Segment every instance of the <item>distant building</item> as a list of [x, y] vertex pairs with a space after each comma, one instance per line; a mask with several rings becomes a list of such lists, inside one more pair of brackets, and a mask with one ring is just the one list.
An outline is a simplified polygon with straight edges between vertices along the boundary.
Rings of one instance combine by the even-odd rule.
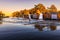
[[52, 12], [51, 15], [51, 19], [55, 20], [59, 19], [58, 18], [57, 12]]
[[29, 19], [34, 19], [38, 20], [39, 19], [39, 15], [36, 13], [32, 14], [30, 14]]
[[51, 14], [47, 12], [45, 13], [43, 13], [43, 19], [46, 20], [50, 20], [51, 18]]

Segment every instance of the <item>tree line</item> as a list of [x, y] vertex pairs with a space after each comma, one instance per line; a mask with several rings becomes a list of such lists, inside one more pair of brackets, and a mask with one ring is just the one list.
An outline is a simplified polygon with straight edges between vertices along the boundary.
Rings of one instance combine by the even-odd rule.
[[[38, 14], [48, 12], [48, 13], [53, 12], [57, 12], [59, 17], [60, 17], [60, 10], [59, 12], [54, 4], [53, 4], [49, 7], [46, 8], [44, 5], [39, 3], [40, 4], [34, 5], [34, 7], [30, 9], [26, 9], [18, 11], [16, 11], [12, 13], [12, 17], [20, 17], [29, 16], [27, 15], [37, 13]], [[0, 13], [0, 18], [5, 16], [5, 15], [1, 10]], [[1, 17], [1, 15], [2, 15], [2, 16]]]
[[17, 11], [12, 13], [12, 17], [21, 17], [25, 16], [23, 15], [28, 16], [28, 14], [32, 14], [37, 13], [38, 14], [48, 12], [56, 12], [60, 13], [60, 11], [57, 11], [57, 10], [56, 6], [52, 4], [51, 6], [46, 8], [44, 5], [39, 3], [40, 4], [34, 5], [34, 8], [28, 9], [29, 10], [25, 9], [20, 11]]

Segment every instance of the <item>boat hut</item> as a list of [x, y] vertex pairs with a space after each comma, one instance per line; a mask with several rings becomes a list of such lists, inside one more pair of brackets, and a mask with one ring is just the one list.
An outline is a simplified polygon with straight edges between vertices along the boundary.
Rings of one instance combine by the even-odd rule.
[[50, 20], [51, 18], [51, 14], [47, 12], [46, 12], [44, 13], [43, 14], [43, 20]]
[[51, 19], [53, 20], [57, 20], [58, 18], [57, 12], [51, 12]]
[[38, 20], [39, 19], [39, 15], [36, 13], [35, 12], [32, 16], [33, 18], [31, 19], [37, 19]]
[[59, 10], [57, 16], [58, 14], [58, 20], [60, 20], [60, 12]]

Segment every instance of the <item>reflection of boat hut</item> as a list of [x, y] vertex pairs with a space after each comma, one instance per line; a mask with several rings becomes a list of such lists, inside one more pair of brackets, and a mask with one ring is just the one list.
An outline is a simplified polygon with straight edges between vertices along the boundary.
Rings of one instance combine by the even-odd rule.
[[3, 23], [1, 22], [0, 22], [1, 25]]
[[50, 29], [53, 30], [51, 31], [56, 30], [56, 26], [50, 26]]
[[39, 24], [35, 24], [35, 29], [36, 27], [39, 31], [43, 31], [43, 28], [46, 26], [40, 26]]

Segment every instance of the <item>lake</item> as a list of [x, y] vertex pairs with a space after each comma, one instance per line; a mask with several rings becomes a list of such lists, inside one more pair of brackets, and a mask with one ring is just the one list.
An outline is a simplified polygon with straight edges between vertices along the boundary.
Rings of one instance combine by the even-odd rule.
[[[60, 26], [59, 25], [55, 25], [45, 26], [44, 25], [40, 26], [39, 24], [25, 24], [21, 23], [23, 24], [19, 23], [15, 22], [16, 23], [12, 22], [2, 22], [1, 20], [0, 25], [0, 40], [60, 40]], [[7, 19], [6, 18], [6, 20], [7, 20]]]

